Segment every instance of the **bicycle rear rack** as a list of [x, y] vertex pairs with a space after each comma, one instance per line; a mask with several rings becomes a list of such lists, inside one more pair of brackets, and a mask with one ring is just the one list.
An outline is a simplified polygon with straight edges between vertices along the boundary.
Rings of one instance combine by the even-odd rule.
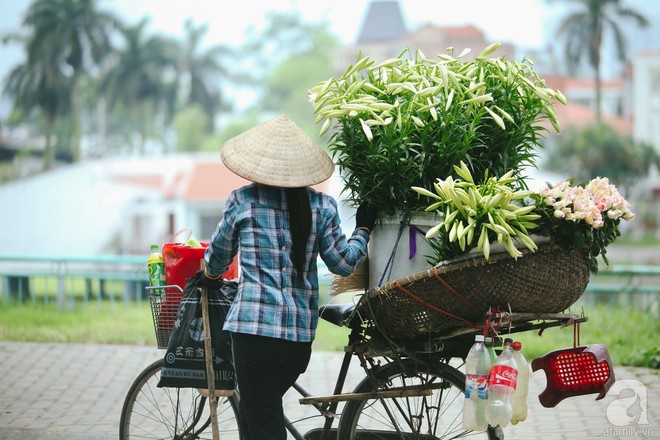
[[[467, 327], [454, 330], [447, 333], [429, 334], [425, 339], [403, 340], [394, 341], [386, 339], [380, 335], [374, 335], [358, 347], [347, 347], [347, 349], [359, 352], [367, 358], [400, 355], [408, 353], [427, 354], [439, 354], [449, 358], [465, 358], [473, 342], [475, 334], [482, 333], [486, 322], [482, 322], [474, 328]], [[491, 321], [491, 326], [496, 333], [501, 334], [516, 333], [537, 330], [541, 333], [547, 328], [556, 327], [563, 327], [588, 321], [588, 317], [569, 313], [517, 313], [501, 312], [494, 315]]]

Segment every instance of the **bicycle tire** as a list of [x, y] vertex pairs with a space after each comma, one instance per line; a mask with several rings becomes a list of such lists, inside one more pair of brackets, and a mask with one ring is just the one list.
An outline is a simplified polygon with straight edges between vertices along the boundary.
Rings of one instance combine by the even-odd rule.
[[[119, 431], [119, 440], [148, 439], [171, 439], [182, 440], [197, 439], [201, 440], [213, 438], [210, 416], [210, 410], [207, 398], [202, 396], [195, 388], [161, 388], [157, 386], [163, 364], [163, 359], [154, 362], [143, 370], [134, 381], [127, 394], [121, 412]], [[218, 397], [217, 410], [218, 429], [222, 440], [241, 440], [238, 415], [238, 396], [235, 394], [228, 397]]]
[[421, 396], [358, 400], [347, 403], [340, 417], [338, 438], [343, 440], [384, 439], [411, 439], [428, 440], [464, 438], [503, 440], [503, 429], [489, 427], [488, 432], [469, 432], [462, 429], [462, 411], [464, 395], [465, 374], [443, 361], [438, 361], [431, 363], [416, 363], [411, 359], [401, 359], [373, 369], [371, 376], [366, 378], [354, 389], [353, 393], [362, 393], [388, 389], [421, 385], [435, 384], [436, 388], [431, 396]]

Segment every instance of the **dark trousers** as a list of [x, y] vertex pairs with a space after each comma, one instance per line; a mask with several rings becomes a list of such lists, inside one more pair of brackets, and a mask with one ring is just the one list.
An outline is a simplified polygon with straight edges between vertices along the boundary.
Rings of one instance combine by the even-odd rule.
[[286, 440], [286, 435], [282, 398], [286, 392], [306, 369], [311, 355], [311, 343], [301, 343], [272, 338], [238, 333], [232, 333], [233, 354], [238, 391], [240, 395], [239, 414], [241, 421], [242, 432], [247, 433], [246, 440]]

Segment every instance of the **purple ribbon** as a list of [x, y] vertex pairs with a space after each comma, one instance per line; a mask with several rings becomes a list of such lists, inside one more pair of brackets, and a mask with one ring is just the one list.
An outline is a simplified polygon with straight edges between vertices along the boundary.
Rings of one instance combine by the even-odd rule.
[[417, 249], [416, 242], [416, 235], [415, 226], [411, 225], [409, 225], [409, 260], [411, 260], [415, 257]]
[[425, 235], [425, 232], [415, 226], [416, 225], [411, 224], [409, 226], [409, 260], [412, 260], [416, 255], [417, 250], [416, 239], [416, 234]]

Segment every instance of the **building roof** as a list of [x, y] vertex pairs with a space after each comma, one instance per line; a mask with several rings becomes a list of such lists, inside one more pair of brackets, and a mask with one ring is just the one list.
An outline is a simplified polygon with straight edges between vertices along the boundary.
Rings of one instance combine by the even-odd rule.
[[[560, 127], [563, 133], [567, 128], [581, 129], [596, 123], [596, 116], [594, 111], [589, 107], [585, 105], [575, 104], [570, 102], [565, 105], [557, 104], [554, 107]], [[607, 115], [602, 115], [603, 122], [610, 126], [614, 131], [623, 135], [633, 135], [633, 124], [632, 120], [617, 116]], [[549, 121], [545, 120], [540, 125], [549, 129], [551, 134], [556, 134]]]
[[[451, 54], [456, 57], [466, 49], [471, 49], [471, 53], [463, 57], [464, 60], [471, 60], [485, 49], [490, 43], [485, 37], [484, 33], [479, 29], [472, 25], [452, 26], [439, 26], [431, 23], [427, 23], [419, 28], [403, 37], [402, 41], [406, 46], [415, 48], [421, 50], [428, 58], [437, 54], [446, 54], [448, 49], [452, 48]], [[504, 55], [511, 56], [514, 52], [512, 47], [507, 44], [503, 44], [497, 51], [496, 56], [500, 56]]]
[[[545, 75], [543, 79], [544, 79], [548, 87], [561, 90], [565, 95], [573, 91], [584, 90], [593, 91], [594, 87], [594, 80], [591, 78], [580, 78], [552, 75]], [[622, 79], [615, 78], [613, 79], [605, 79], [601, 81], [601, 86], [603, 90], [611, 89], [616, 90], [622, 89], [624, 87], [624, 83]]]
[[221, 161], [217, 160], [213, 162], [200, 162], [196, 163], [182, 184], [180, 195], [182, 199], [188, 202], [201, 202], [226, 200], [230, 195], [232, 190], [236, 189], [249, 183], [249, 181], [230, 171]]
[[[429, 22], [410, 32], [406, 28], [399, 1], [389, 0], [375, 0], [368, 4], [367, 12], [355, 46], [362, 49], [369, 48], [371, 55], [377, 54], [386, 57], [392, 57], [397, 55], [403, 47], [413, 48], [420, 51], [429, 57], [442, 53], [447, 53], [447, 49], [451, 47], [455, 56], [459, 55], [465, 48], [473, 51], [463, 59], [469, 60], [476, 56], [492, 42], [486, 40], [484, 32], [472, 24], [467, 24], [455, 26], [440, 26]], [[515, 49], [510, 43], [503, 43], [497, 52], [497, 56], [504, 55], [511, 58], [515, 55]], [[354, 46], [349, 52], [353, 54]]]
[[366, 43], [390, 41], [401, 39], [407, 32], [398, 0], [375, 0], [370, 3], [368, 7], [367, 14], [361, 27], [357, 43], [359, 44]]
[[153, 189], [158, 189], [163, 188], [164, 184], [164, 180], [163, 176], [150, 174], [151, 175], [126, 175], [118, 174], [112, 176], [112, 180], [119, 183], [124, 183], [137, 186]]
[[459, 38], [478, 39], [485, 40], [484, 33], [480, 29], [470, 23], [469, 25], [459, 26], [440, 26], [440, 28], [445, 35], [452, 38]]
[[[110, 173], [113, 181], [158, 192], [168, 199], [180, 199], [186, 202], [224, 202], [234, 190], [251, 182], [237, 175], [226, 167], [219, 159], [199, 159], [187, 164], [183, 164], [179, 169], [169, 169], [168, 174], [154, 174], [154, 170], [146, 168], [142, 174], [138, 171]], [[329, 183], [325, 182], [312, 186], [319, 191], [328, 192]]]

